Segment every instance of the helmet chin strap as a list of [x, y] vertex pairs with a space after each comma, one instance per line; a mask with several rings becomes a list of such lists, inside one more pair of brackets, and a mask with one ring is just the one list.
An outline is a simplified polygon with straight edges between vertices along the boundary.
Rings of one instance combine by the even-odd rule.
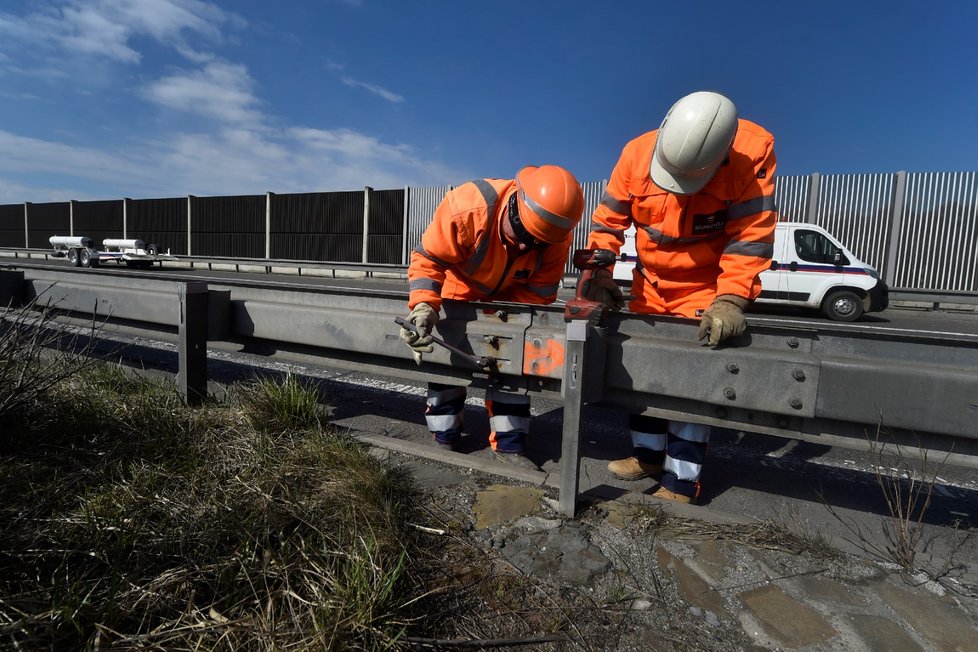
[[513, 232], [514, 238], [518, 243], [525, 246], [530, 249], [538, 249], [548, 247], [549, 243], [537, 239], [528, 231], [523, 223], [519, 213], [518, 198], [518, 192], [510, 196], [508, 207], [508, 218], [510, 226]]

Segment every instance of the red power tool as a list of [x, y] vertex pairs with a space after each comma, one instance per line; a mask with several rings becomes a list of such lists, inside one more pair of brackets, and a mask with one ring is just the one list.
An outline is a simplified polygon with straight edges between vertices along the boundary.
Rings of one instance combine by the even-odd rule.
[[604, 249], [577, 249], [573, 255], [573, 263], [576, 268], [583, 271], [578, 283], [575, 298], [567, 302], [565, 306], [565, 320], [585, 320], [597, 323], [601, 320], [605, 312], [605, 306], [600, 302], [589, 300], [584, 297], [596, 271], [612, 267], [617, 262], [617, 257], [613, 251]]

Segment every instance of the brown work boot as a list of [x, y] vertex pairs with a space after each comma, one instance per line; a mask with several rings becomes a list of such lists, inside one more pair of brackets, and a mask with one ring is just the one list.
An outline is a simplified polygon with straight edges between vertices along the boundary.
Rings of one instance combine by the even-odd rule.
[[697, 498], [680, 494], [674, 492], [661, 485], [651, 494], [651, 496], [680, 503], [694, 505], [698, 504]]
[[613, 461], [608, 464], [608, 469], [616, 478], [624, 480], [637, 480], [649, 477], [653, 477], [657, 478], [661, 475], [662, 469], [662, 465], [643, 462], [633, 455], [627, 458]]

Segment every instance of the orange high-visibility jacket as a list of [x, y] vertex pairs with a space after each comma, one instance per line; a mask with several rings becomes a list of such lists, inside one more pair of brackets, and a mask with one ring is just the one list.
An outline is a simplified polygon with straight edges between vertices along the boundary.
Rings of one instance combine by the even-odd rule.
[[728, 294], [753, 299], [760, 293], [759, 274], [770, 266], [773, 253], [774, 229], [777, 220], [774, 201], [776, 160], [773, 135], [758, 125], [740, 118], [736, 136], [728, 158], [703, 190], [691, 195], [676, 195], [661, 189], [650, 178], [650, 164], [658, 130], [645, 133], [626, 144], [613, 172], [602, 200], [593, 215], [588, 247], [611, 249], [617, 253], [624, 242], [625, 231], [634, 223], [636, 227], [636, 268], [651, 285], [673, 295], [696, 291], [715, 284], [717, 295]]
[[422, 236], [420, 244], [413, 250], [408, 273], [410, 293], [409, 309], [421, 302], [428, 303], [438, 310], [443, 299], [470, 301], [491, 300], [535, 304], [549, 304], [555, 300], [573, 236], [570, 232], [565, 241], [542, 249], [533, 249], [521, 254], [515, 250], [510, 256], [504, 244], [499, 221], [506, 216], [509, 197], [518, 189], [514, 180], [482, 179], [466, 183], [448, 192], [435, 211], [432, 221]]

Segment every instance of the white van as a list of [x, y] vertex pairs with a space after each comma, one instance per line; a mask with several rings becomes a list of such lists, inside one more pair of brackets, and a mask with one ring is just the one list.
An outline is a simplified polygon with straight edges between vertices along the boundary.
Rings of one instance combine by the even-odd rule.
[[[796, 306], [806, 308], [819, 309], [829, 318], [840, 321], [854, 321], [866, 312], [883, 311], [888, 305], [888, 289], [874, 268], [860, 260], [823, 228], [812, 224], [792, 222], [779, 222], [775, 230], [774, 254], [771, 268], [761, 274], [762, 291], [756, 302], [760, 304]], [[615, 280], [630, 282], [635, 262], [635, 230], [630, 228], [614, 271]]]

